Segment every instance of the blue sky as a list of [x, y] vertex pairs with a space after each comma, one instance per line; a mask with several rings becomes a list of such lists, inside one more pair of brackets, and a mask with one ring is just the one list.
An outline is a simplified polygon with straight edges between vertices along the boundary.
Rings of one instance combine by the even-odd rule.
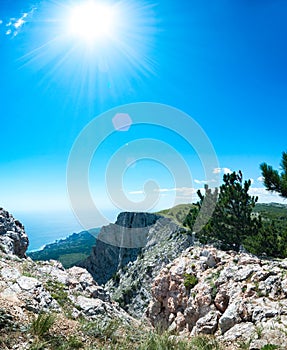
[[[117, 106], [140, 102], [153, 102], [169, 105], [182, 111], [199, 124], [213, 145], [222, 175], [224, 171], [241, 169], [246, 177], [254, 180], [252, 192], [260, 195], [260, 201], [278, 201], [279, 197], [266, 194], [260, 181], [259, 164], [265, 161], [275, 167], [279, 166], [282, 151], [286, 151], [287, 107], [287, 45], [287, 2], [282, 0], [227, 1], [144, 1], [130, 0], [108, 2], [117, 9], [115, 37], [100, 40], [91, 46], [82, 38], [72, 36], [67, 30], [68, 13], [80, 3], [75, 0], [46, 1], [2, 0], [0, 4], [0, 44], [1, 56], [0, 75], [1, 147], [0, 170], [0, 191], [1, 205], [11, 211], [42, 211], [65, 210], [71, 208], [66, 186], [66, 171], [69, 154], [78, 135], [94, 118]], [[206, 179], [197, 152], [178, 135], [151, 125], [132, 125], [126, 132], [118, 131], [104, 141], [91, 160], [90, 178], [91, 192], [101, 210], [114, 210], [115, 206], [107, 192], [107, 167], [110, 160], [123, 148], [122, 153], [129, 167], [117, 176], [122, 177], [122, 189], [131, 201], [142, 201], [144, 184], [150, 179], [158, 184], [161, 195], [153, 209], [168, 207], [181, 192], [181, 201], [190, 200], [191, 187], [200, 188]], [[159, 140], [161, 145], [168, 144], [178, 155], [169, 161], [167, 148], [158, 159], [148, 159], [148, 152], [152, 152], [153, 146], [141, 141], [138, 145], [131, 143], [144, 139]], [[193, 179], [192, 187], [180, 179], [177, 187], [173, 169], [168, 169], [169, 162], [178, 167], [180, 157], [185, 160]], [[164, 115], [154, 117], [164, 125]], [[116, 178], [108, 187], [112, 188], [118, 184]], [[147, 154], [142, 155], [143, 148]]]

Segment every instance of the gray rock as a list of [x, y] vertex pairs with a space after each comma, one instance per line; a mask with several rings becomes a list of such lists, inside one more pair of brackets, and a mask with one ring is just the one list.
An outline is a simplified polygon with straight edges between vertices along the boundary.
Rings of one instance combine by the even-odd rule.
[[[180, 253], [191, 245], [193, 241], [191, 236], [183, 232], [183, 229], [169, 219], [161, 217], [154, 225], [148, 227], [147, 236], [147, 245], [141, 251], [135, 261], [131, 261], [125, 266], [119, 269], [117, 273], [108, 282], [105, 286], [113, 299], [120, 303], [120, 305], [134, 317], [142, 317], [151, 299], [151, 288], [152, 282], [162, 268], [166, 266], [176, 258]], [[178, 273], [183, 272], [183, 265], [178, 268]], [[148, 243], [152, 241], [152, 246]]]
[[203, 334], [213, 334], [216, 332], [218, 325], [219, 313], [215, 311], [210, 311], [206, 316], [202, 317], [197, 321], [196, 325], [192, 331], [192, 335]]
[[235, 324], [240, 322], [241, 320], [238, 311], [239, 306], [238, 303], [233, 303], [235, 304], [230, 304], [226, 310], [221, 317], [219, 321], [219, 326], [222, 334], [223, 334], [228, 330], [234, 326]]
[[12, 254], [16, 255], [21, 258], [27, 257], [25, 254], [28, 247], [29, 242], [23, 226], [19, 221], [14, 219], [13, 216], [6, 211], [0, 207], [0, 250], [7, 254]]
[[85, 292], [86, 291], [89, 295], [91, 297], [97, 299], [101, 299], [102, 301], [109, 302], [111, 301], [110, 295], [109, 294], [103, 287], [99, 286], [93, 286], [86, 288]]
[[21, 274], [20, 273], [18, 269], [11, 267], [3, 267], [1, 271], [1, 275], [4, 280], [15, 280], [19, 278]]
[[233, 342], [240, 339], [243, 340], [249, 340], [253, 338], [256, 333], [256, 330], [254, 324], [250, 322], [246, 322], [244, 323], [240, 323], [235, 325], [224, 333], [223, 339], [229, 342]]
[[31, 277], [21, 276], [18, 280], [17, 282], [19, 286], [22, 290], [28, 291], [33, 289], [41, 285], [41, 283], [40, 281], [36, 279]]
[[107, 226], [102, 227], [92, 251], [91, 256], [81, 263], [79, 266], [86, 268], [92, 275], [95, 280], [98, 284], [104, 284], [111, 278], [112, 278], [119, 269], [125, 267], [128, 263], [136, 260], [142, 249], [147, 243], [147, 239], [148, 233], [152, 226], [159, 220], [160, 216], [147, 213], [134, 213], [127, 212], [123, 213], [120, 213], [115, 224], [111, 224]]

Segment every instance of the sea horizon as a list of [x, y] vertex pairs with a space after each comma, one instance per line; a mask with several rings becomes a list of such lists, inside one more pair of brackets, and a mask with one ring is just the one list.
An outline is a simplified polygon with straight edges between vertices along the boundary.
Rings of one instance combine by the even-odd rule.
[[[64, 239], [74, 233], [78, 233], [87, 230], [78, 221], [71, 211], [49, 212], [38, 212], [14, 212], [13, 217], [18, 220], [24, 225], [26, 233], [29, 239], [28, 253], [29, 252], [43, 249], [46, 245], [56, 242], [61, 239]], [[108, 217], [112, 223], [117, 215], [114, 211], [109, 213]]]

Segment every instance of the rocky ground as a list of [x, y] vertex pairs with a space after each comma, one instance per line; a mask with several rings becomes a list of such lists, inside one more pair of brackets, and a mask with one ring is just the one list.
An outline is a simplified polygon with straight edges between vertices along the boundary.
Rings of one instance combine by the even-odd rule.
[[245, 345], [247, 349], [260, 349], [269, 344], [278, 345], [285, 349], [287, 345], [287, 260], [278, 261], [264, 260], [243, 253], [225, 252], [209, 247], [190, 247], [178, 258], [161, 270], [160, 274], [155, 278], [152, 288], [152, 299], [147, 310], [147, 316], [155, 327], [160, 326], [173, 332], [188, 336], [194, 336], [200, 334], [212, 334], [225, 343], [239, 348]]
[[[32, 349], [39, 341], [37, 332], [33, 332], [33, 323], [41, 314], [52, 315], [55, 320], [52, 333], [58, 337], [62, 338], [61, 343], [65, 342], [68, 338], [76, 336], [79, 341], [84, 341], [86, 345], [91, 341], [95, 342], [94, 337], [90, 337], [88, 333], [83, 331], [86, 325], [95, 323], [100, 324], [109, 324], [117, 320], [123, 326], [137, 326], [138, 322], [130, 316], [114, 302], [110, 301], [110, 296], [102, 287], [98, 286], [90, 274], [83, 268], [75, 267], [65, 270], [58, 261], [52, 261], [33, 262], [30, 258], [26, 258], [25, 253], [28, 246], [28, 238], [25, 233], [24, 226], [16, 220], [6, 211], [1, 208], [0, 215], [0, 338], [0, 349]], [[46, 345], [47, 349], [58, 348], [55, 344], [51, 347]]]
[[[156, 217], [155, 223], [146, 229], [146, 246], [140, 250], [138, 256], [122, 256], [130, 250], [119, 250], [119, 261], [126, 260], [105, 288], [97, 284], [92, 276], [86, 269], [79, 267], [65, 268], [55, 260], [34, 262], [25, 256], [28, 240], [23, 225], [1, 208], [0, 213], [0, 350], [39, 350], [100, 349], [151, 350], [156, 349], [205, 350], [242, 349], [257, 350], [286, 349], [287, 339], [287, 259], [279, 261], [258, 258], [245, 253], [223, 252], [212, 247], [192, 246], [192, 239], [185, 231], [169, 219]], [[130, 226], [130, 219], [135, 216], [130, 214], [121, 218], [126, 225]], [[115, 297], [121, 298], [122, 305], [129, 313], [122, 309]], [[135, 224], [137, 229], [142, 220], [139, 216]]]
[[142, 249], [140, 253], [134, 261], [130, 261], [126, 266], [119, 268], [112, 278], [106, 283], [105, 287], [109, 292], [114, 300], [118, 301], [121, 306], [130, 314], [137, 318], [141, 318], [143, 316], [151, 298], [151, 286], [155, 277], [157, 276], [161, 269], [181, 254], [181, 252], [191, 245], [193, 240], [191, 236], [187, 234], [186, 230], [182, 228], [169, 219], [160, 217], [153, 226], [149, 227], [146, 246]]

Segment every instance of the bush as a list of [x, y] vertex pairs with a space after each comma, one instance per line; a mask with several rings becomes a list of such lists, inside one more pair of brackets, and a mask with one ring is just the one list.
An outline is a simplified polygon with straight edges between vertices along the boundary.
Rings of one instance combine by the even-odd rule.
[[267, 344], [263, 346], [260, 350], [274, 350], [280, 348], [276, 345], [272, 344]]
[[31, 325], [31, 332], [36, 336], [39, 338], [41, 338], [48, 334], [49, 331], [53, 325], [55, 321], [55, 316], [51, 314], [40, 313], [36, 319], [34, 320], [33, 321]]
[[184, 278], [185, 278], [184, 282], [184, 286], [189, 290], [193, 288], [198, 282], [198, 278], [194, 275], [190, 274], [184, 274]]

